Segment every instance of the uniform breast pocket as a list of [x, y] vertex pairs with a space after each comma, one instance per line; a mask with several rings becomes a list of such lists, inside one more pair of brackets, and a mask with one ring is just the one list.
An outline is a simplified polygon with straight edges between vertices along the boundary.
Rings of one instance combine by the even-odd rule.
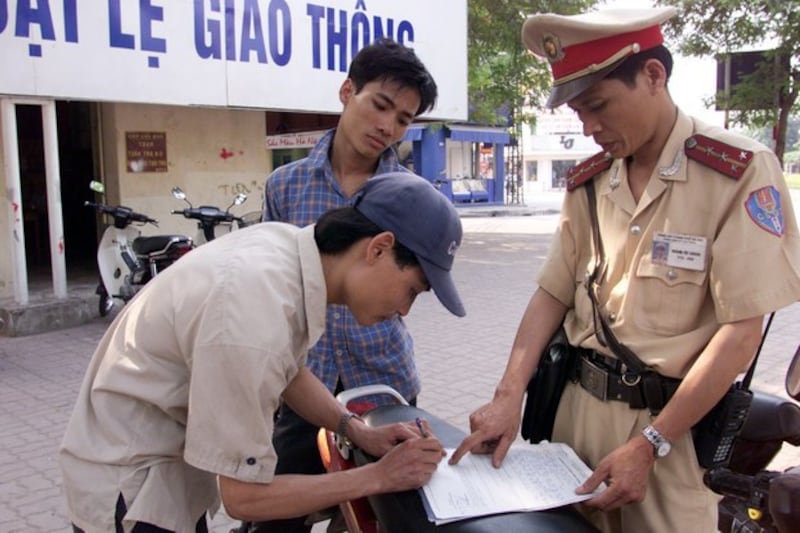
[[635, 276], [631, 281], [629, 289], [633, 297], [635, 322], [639, 328], [662, 335], [675, 335], [688, 332], [698, 324], [704, 305], [710, 305], [706, 298], [708, 273], [704, 271], [697, 271], [652, 263], [650, 256], [644, 256], [640, 261]]

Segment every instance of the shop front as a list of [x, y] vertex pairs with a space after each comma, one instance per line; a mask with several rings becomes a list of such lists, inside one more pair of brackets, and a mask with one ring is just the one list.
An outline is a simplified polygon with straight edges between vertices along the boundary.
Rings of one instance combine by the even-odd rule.
[[504, 203], [505, 169], [504, 152], [511, 138], [505, 129], [468, 125], [441, 123], [426, 123], [410, 127], [404, 140], [413, 143], [411, 166], [414, 171], [432, 182], [457, 205], [474, 204], [500, 204]]
[[[104, 222], [82, 203], [99, 199], [87, 186], [92, 179], [105, 183], [104, 202], [123, 204], [159, 220], [159, 227], [142, 227], [144, 234], [180, 233], [194, 235], [193, 223], [169, 213], [180, 206], [170, 194], [171, 187], [180, 186], [194, 203], [226, 206], [238, 191], [249, 195], [241, 211], [261, 210], [264, 180], [274, 167], [302, 154], [305, 146], [271, 146], [267, 125], [272, 114], [326, 117], [306, 128], [309, 132], [330, 128], [342, 107], [337, 95], [351, 58], [366, 44], [385, 35], [414, 48], [439, 83], [439, 105], [426, 118], [438, 120], [463, 120], [466, 116], [466, 0], [409, 0], [405, 2], [327, 0], [311, 3], [290, 0], [169, 2], [165, 0], [105, 3], [102, 8], [87, 2], [38, 2], [7, 0], [0, 9], [0, 57], [10, 69], [0, 79], [0, 177], [7, 192], [0, 206], [0, 245], [7, 253], [0, 255], [0, 300], [10, 299], [20, 306], [30, 303], [29, 284], [44, 285], [55, 298], [66, 298], [73, 275], [93, 272], [97, 239]], [[452, 22], [445, 30], [436, 21], [446, 18]]]

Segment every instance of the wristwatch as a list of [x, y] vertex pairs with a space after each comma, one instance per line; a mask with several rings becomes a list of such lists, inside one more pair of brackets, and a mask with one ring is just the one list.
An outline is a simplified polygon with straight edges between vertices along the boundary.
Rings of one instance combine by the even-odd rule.
[[642, 431], [643, 435], [653, 447], [656, 459], [664, 457], [670, 453], [671, 449], [671, 442], [665, 437], [652, 425], [647, 425]]
[[339, 438], [339, 440], [344, 446], [348, 447], [352, 447], [352, 443], [346, 433], [347, 426], [350, 420], [354, 418], [364, 421], [359, 416], [354, 413], [348, 411], [343, 414], [340, 419], [337, 425], [336, 434]]

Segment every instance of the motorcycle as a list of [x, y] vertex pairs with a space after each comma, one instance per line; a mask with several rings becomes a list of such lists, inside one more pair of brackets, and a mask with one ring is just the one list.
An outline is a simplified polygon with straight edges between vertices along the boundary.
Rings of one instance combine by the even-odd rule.
[[[709, 469], [704, 476], [705, 485], [722, 497], [719, 503], [718, 531], [725, 533], [783, 533], [796, 532], [800, 523], [800, 464], [782, 472], [766, 470], [784, 443], [800, 446], [800, 406], [790, 400], [760, 391], [753, 391], [753, 399], [746, 420], [734, 442], [730, 461], [727, 466]], [[420, 496], [416, 490], [401, 493], [379, 495], [340, 504], [335, 529], [367, 533], [413, 531], [483, 532], [507, 530], [518, 531], [594, 531], [593, 527], [571, 508], [565, 507], [542, 512], [516, 513], [483, 517], [436, 526], [429, 522]], [[377, 425], [426, 418], [445, 447], [456, 447], [466, 435], [450, 424], [420, 409], [408, 405], [402, 397], [391, 388], [379, 385], [343, 391], [336, 397], [352, 411], [360, 414], [369, 425]], [[344, 470], [375, 460], [328, 430], [320, 429], [317, 441], [323, 463], [329, 472]], [[799, 345], [786, 374], [785, 386], [788, 396], [800, 402], [800, 347]], [[362, 399], [377, 394], [388, 394], [395, 399], [395, 404], [376, 407]]]
[[172, 188], [172, 194], [176, 199], [185, 201], [190, 207], [179, 210], [172, 210], [171, 213], [183, 216], [197, 221], [198, 232], [195, 238], [196, 246], [208, 242], [221, 235], [232, 231], [234, 221], [239, 229], [261, 220], [261, 212], [249, 213], [243, 216], [237, 216], [230, 212], [231, 207], [240, 205], [246, 201], [247, 195], [243, 193], [236, 194], [230, 206], [224, 211], [218, 207], [206, 205], [195, 207], [189, 201], [184, 191], [179, 187]]
[[[109, 205], [101, 203], [86, 201], [84, 205], [95, 208], [99, 213], [109, 216], [113, 219], [113, 224], [108, 225], [104, 231], [98, 246], [97, 255], [98, 267], [101, 279], [95, 292], [99, 295], [98, 309], [100, 316], [107, 316], [113, 308], [116, 299], [126, 303], [153, 277], [193, 248], [192, 239], [183, 235], [171, 235], [141, 236], [141, 232], [133, 225], [151, 224], [157, 227], [158, 221], [123, 205]], [[96, 192], [103, 193], [105, 188], [101, 182], [91, 181], [90, 188]]]
[[[786, 442], [794, 446], [800, 446], [800, 405], [780, 397], [755, 390], [751, 407], [741, 431], [735, 441], [729, 466], [709, 469], [704, 476], [705, 484], [716, 493], [724, 496], [719, 504], [718, 530], [724, 533], [776, 533], [796, 532], [800, 526], [800, 466], [794, 466], [782, 472], [767, 470], [769, 464]], [[785, 388], [789, 397], [800, 402], [800, 347], [799, 345], [786, 374]]]
[[[429, 520], [419, 491], [382, 494], [343, 503], [339, 507], [339, 516], [333, 518], [328, 530], [367, 533], [387, 532], [392, 533], [418, 532], [483, 533], [502, 531], [583, 532], [593, 532], [598, 531], [574, 509], [568, 506], [543, 511], [507, 513], [467, 519], [436, 526]], [[399, 422], [412, 422], [422, 418], [428, 421], [434, 433], [445, 448], [456, 448], [466, 436], [464, 432], [446, 421], [408, 403], [396, 390], [384, 385], [371, 385], [343, 391], [337, 395], [337, 399], [355, 413], [359, 414], [366, 423], [373, 426]], [[367, 464], [375, 460], [360, 449], [351, 447], [351, 442], [323, 428], [318, 432], [317, 443], [323, 463], [329, 472], [340, 471]], [[367, 398], [385, 394], [392, 398], [394, 402], [376, 407]]]

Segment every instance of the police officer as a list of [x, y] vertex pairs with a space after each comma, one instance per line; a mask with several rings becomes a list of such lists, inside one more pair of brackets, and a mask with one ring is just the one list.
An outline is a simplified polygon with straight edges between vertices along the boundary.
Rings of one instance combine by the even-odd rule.
[[[470, 415], [472, 434], [463, 441], [451, 461], [456, 463], [465, 452], [492, 453], [494, 463], [499, 465], [518, 432], [522, 399], [545, 344], [562, 322], [570, 342], [580, 356], [579, 373], [590, 364], [608, 380], [581, 379], [567, 384], [558, 407], [552, 440], [568, 442], [594, 471], [577, 490], [587, 494], [606, 483], [581, 509], [603, 531], [716, 531], [716, 498], [704, 485], [690, 430], [718, 401], [756, 353], [764, 315], [800, 299], [800, 240], [789, 194], [776, 157], [764, 145], [686, 116], [671, 99], [667, 84], [672, 68], [672, 57], [664, 46], [660, 25], [677, 13], [673, 7], [634, 10], [609, 10], [573, 16], [539, 14], [528, 17], [521, 34], [528, 49], [550, 62], [554, 81], [547, 106], [569, 105], [602, 151], [571, 171], [558, 229], [547, 259], [538, 276], [538, 285], [523, 316], [505, 370], [491, 401]], [[637, 385], [611, 391], [625, 370], [602, 333], [601, 317], [615, 337], [655, 372], [667, 392], [663, 405], [640, 405]], [[599, 271], [596, 312], [583, 282], [599, 260], [592, 243], [591, 207], [584, 187], [592, 182], [606, 267]]]

